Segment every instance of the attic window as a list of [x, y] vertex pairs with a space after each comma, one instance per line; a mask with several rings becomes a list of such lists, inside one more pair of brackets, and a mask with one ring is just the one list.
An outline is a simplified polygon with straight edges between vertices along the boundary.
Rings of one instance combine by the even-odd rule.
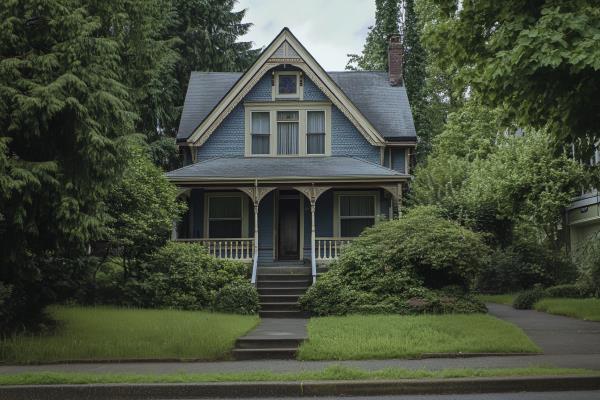
[[277, 72], [275, 75], [275, 89], [274, 93], [276, 98], [290, 98], [297, 99], [301, 98], [301, 87], [300, 85], [301, 77], [299, 72]]

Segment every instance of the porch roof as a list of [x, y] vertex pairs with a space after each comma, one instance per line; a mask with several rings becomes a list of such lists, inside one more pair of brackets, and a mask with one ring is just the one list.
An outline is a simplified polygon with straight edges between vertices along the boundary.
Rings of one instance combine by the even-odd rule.
[[203, 161], [166, 173], [167, 178], [172, 182], [189, 183], [213, 181], [211, 182], [268, 181], [272, 182], [323, 181], [400, 181], [407, 180], [410, 176], [364, 160], [348, 156], [332, 156], [328, 157], [226, 157], [214, 158]]

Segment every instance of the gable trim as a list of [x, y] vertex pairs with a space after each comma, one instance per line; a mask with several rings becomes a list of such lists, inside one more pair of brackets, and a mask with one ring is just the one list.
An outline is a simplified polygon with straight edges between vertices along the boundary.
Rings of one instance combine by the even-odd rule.
[[[380, 146], [385, 145], [385, 139], [364, 116], [296, 38], [288, 29], [284, 28], [280, 34], [276, 37], [255, 62], [238, 80], [201, 123], [194, 130], [186, 142], [195, 147], [202, 145], [264, 75], [269, 70], [279, 65], [283, 62], [300, 68], [313, 82], [352, 123], [367, 140], [371, 145]], [[273, 53], [285, 42], [302, 58], [281, 59], [272, 57]]]

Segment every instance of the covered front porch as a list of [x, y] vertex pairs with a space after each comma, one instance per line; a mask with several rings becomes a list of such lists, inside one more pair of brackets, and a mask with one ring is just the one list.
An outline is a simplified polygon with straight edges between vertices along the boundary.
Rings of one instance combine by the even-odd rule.
[[[379, 172], [379, 176], [360, 176], [353, 175], [350, 179], [335, 171], [336, 176], [282, 177], [277, 169], [271, 169], [272, 176], [255, 176], [241, 181], [231, 182], [231, 177], [223, 176], [213, 180], [198, 176], [177, 180], [170, 178], [179, 186], [182, 196], [188, 204], [188, 212], [173, 230], [173, 240], [199, 242], [205, 245], [211, 255], [217, 257], [252, 262], [254, 283], [258, 264], [288, 261], [305, 262], [311, 265], [314, 279], [317, 265], [329, 262], [340, 256], [345, 246], [365, 229], [379, 220], [397, 217], [401, 213], [402, 185], [409, 177], [391, 170], [351, 158], [351, 166], [366, 164]], [[267, 159], [240, 158], [229, 162], [242, 161], [242, 169], [255, 165], [258, 159], [262, 165]], [[282, 164], [298, 163], [299, 159], [280, 159]], [[205, 165], [202, 173], [206, 174], [210, 169]], [[180, 170], [204, 164], [198, 163]], [[324, 157], [315, 161], [323, 164]]]

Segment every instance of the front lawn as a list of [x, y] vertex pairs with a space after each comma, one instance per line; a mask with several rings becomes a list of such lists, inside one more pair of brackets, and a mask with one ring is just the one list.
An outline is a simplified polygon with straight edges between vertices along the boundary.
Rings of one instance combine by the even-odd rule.
[[477, 295], [478, 299], [485, 303], [497, 303], [512, 306], [514, 300], [516, 296], [516, 294], [498, 294], [496, 295]]
[[594, 298], [579, 299], [567, 298], [545, 298], [535, 303], [534, 309], [552, 314], [567, 316], [592, 321], [600, 321], [600, 299]]
[[20, 335], [0, 340], [0, 361], [7, 363], [41, 363], [71, 360], [141, 359], [191, 359], [214, 360], [227, 359], [236, 339], [244, 334], [258, 324], [258, 317], [193, 311], [130, 309], [107, 307], [74, 307], [54, 306], [49, 309], [51, 316], [59, 322], [59, 328], [52, 335]]
[[396, 315], [360, 315], [314, 318], [310, 320], [308, 327], [309, 340], [300, 347], [299, 358], [303, 360], [331, 360], [403, 358], [418, 357], [428, 353], [506, 353], [510, 352], [527, 353], [540, 352], [539, 348], [516, 326], [487, 315], [479, 314], [448, 314], [440, 315], [400, 316]]
[[597, 376], [600, 372], [592, 370], [543, 367], [510, 368], [422, 370], [413, 370], [398, 368], [389, 368], [372, 371], [333, 365], [322, 370], [293, 372], [281, 372], [257, 371], [226, 373], [206, 373], [202, 374], [190, 373], [144, 375], [140, 374], [124, 374], [62, 373], [50, 372], [28, 373], [9, 375], [0, 375], [0, 386], [5, 385], [83, 384], [118, 383], [188, 383], [211, 382], [248, 382], [271, 381], [304, 381], [327, 380], [375, 380], [467, 378], [530, 376], [545, 376], [576, 375]]

